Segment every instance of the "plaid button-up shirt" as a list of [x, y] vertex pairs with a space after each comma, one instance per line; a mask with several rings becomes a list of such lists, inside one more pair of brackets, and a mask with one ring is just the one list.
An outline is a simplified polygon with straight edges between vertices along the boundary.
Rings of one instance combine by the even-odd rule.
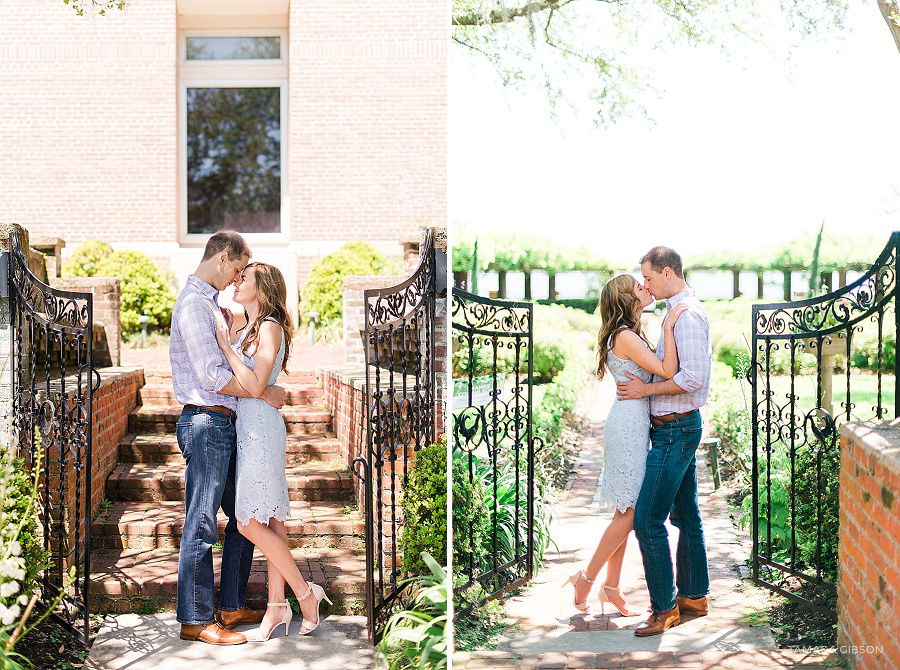
[[[680, 369], [672, 379], [686, 393], [671, 395], [654, 395], [650, 397], [650, 410], [652, 415], [657, 416], [668, 414], [673, 412], [682, 413], [697, 409], [707, 403], [711, 373], [711, 343], [709, 323], [707, 315], [692, 289], [687, 289], [666, 300], [667, 312], [682, 301], [687, 301], [691, 307], [681, 315], [675, 325], [675, 339]], [[665, 353], [664, 335], [661, 335], [657, 347], [657, 355], [662, 361]], [[662, 377], [654, 376], [652, 381], [662, 381]]]
[[216, 340], [216, 321], [219, 310], [217, 289], [192, 274], [188, 279], [174, 306], [172, 317], [170, 345], [170, 357], [174, 394], [179, 404], [221, 405], [234, 410], [237, 406], [237, 398], [217, 393], [231, 380], [233, 373]]

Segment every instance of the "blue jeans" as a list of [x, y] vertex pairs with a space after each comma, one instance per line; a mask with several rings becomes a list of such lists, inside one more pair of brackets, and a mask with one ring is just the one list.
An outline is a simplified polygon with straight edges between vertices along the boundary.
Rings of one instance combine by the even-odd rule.
[[177, 620], [183, 624], [210, 624], [214, 619], [214, 581], [212, 545], [218, 541], [216, 518], [220, 506], [228, 517], [222, 556], [220, 594], [220, 610], [235, 611], [244, 607], [254, 545], [239, 533], [235, 516], [236, 427], [233, 420], [224, 414], [200, 409], [185, 409], [179, 418], [176, 429], [178, 443], [186, 463], [185, 486], [185, 518], [179, 558], [177, 602]]
[[[695, 453], [701, 438], [703, 421], [697, 412], [685, 418], [672, 420], [659, 427], [651, 426], [650, 434], [652, 447], [647, 456], [645, 475], [635, 509], [634, 524], [642, 555], [652, 611], [658, 613], [670, 610], [676, 606], [676, 585], [678, 597], [698, 598], [709, 594], [709, 579], [705, 539], [699, 510]], [[676, 558], [677, 583], [674, 575], [665, 522], [667, 516], [679, 530]]]

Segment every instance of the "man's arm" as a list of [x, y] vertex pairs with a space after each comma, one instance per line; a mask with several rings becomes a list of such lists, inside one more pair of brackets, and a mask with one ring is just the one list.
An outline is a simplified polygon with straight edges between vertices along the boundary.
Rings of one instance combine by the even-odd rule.
[[618, 400], [638, 399], [652, 395], [675, 395], [688, 392], [671, 379], [655, 382], [644, 382], [639, 378], [627, 372], [625, 374], [629, 377], [630, 381], [617, 383]]
[[[275, 408], [279, 409], [283, 406], [286, 393], [284, 388], [277, 385], [273, 385], [265, 388], [260, 398]], [[241, 386], [236, 377], [232, 376], [226, 385], [221, 389], [216, 393], [242, 398], [254, 397]]]

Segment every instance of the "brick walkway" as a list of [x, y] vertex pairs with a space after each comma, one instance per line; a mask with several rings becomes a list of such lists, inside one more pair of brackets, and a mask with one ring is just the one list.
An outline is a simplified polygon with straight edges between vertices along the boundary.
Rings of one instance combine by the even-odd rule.
[[[542, 570], [528, 587], [506, 603], [511, 624], [493, 652], [456, 653], [452, 664], [456, 670], [482, 668], [605, 668], [670, 667], [731, 668], [772, 667], [829, 667], [839, 663], [831, 650], [777, 650], [768, 626], [751, 627], [746, 614], [767, 608], [768, 592], [742, 580], [751, 546], [749, 536], [733, 528], [724, 499], [714, 492], [704, 454], [698, 453], [700, 506], [707, 540], [711, 586], [709, 616], [683, 623], [659, 636], [639, 639], [631, 632], [646, 616], [623, 617], [609, 607], [604, 616], [592, 592], [592, 614], [582, 614], [571, 608], [572, 589], [558, 587], [568, 575], [586, 564], [612, 514], [600, 509], [597, 498], [603, 462], [603, 422], [614, 399], [615, 385], [609, 380], [594, 384], [582, 396], [579, 409], [589, 425], [575, 471], [566, 489], [555, 503], [551, 534], [558, 545], [558, 552], [551, 547]], [[642, 610], [650, 603], [639, 548], [632, 534], [629, 541], [620, 586], [633, 608]], [[669, 526], [673, 556], [678, 530]]]

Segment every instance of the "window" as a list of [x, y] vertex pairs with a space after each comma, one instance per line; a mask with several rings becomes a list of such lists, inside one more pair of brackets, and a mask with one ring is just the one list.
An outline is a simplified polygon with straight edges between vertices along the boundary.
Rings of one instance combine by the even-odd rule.
[[281, 34], [216, 34], [212, 31], [192, 31], [183, 35], [181, 64], [182, 202], [182, 240], [190, 240], [194, 236], [206, 236], [226, 227], [251, 235], [282, 236], [285, 201], [283, 188], [285, 156], [283, 123], [286, 118], [286, 67], [283, 57], [283, 38]]

